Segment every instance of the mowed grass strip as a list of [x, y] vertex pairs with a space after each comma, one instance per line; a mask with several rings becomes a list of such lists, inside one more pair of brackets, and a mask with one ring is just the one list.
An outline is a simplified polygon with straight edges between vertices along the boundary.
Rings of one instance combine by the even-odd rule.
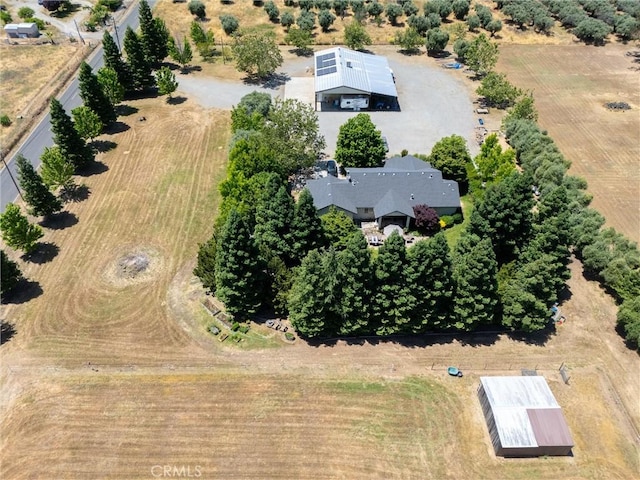
[[4, 424], [5, 457], [0, 474], [5, 478], [29, 478], [45, 469], [52, 478], [151, 478], [150, 469], [155, 465], [179, 465], [201, 466], [204, 478], [429, 478], [440, 479], [446, 476], [446, 457], [456, 453], [450, 437], [457, 420], [449, 413], [460, 409], [460, 402], [440, 384], [413, 379], [407, 382], [327, 381], [291, 376], [216, 374], [186, 375], [92, 375], [72, 375], [53, 385], [42, 386], [19, 400]]
[[[13, 307], [18, 339], [30, 341], [41, 354], [63, 357], [70, 362], [110, 363], [149, 358], [151, 352], [157, 357], [163, 349], [174, 352], [189, 342], [185, 333], [169, 315], [165, 304], [168, 285], [180, 267], [195, 257], [198, 245], [210, 236], [218, 199], [217, 185], [225, 172], [229, 126], [229, 112], [202, 109], [188, 100], [180, 105], [169, 105], [162, 99], [146, 99], [128, 103], [138, 112], [120, 119], [123, 132], [102, 137], [118, 144], [117, 148], [99, 156], [95, 175], [77, 178], [92, 192], [83, 202], [67, 204], [67, 208], [79, 221], [67, 229], [48, 230], [44, 241], [60, 246], [58, 254], [48, 263], [25, 265], [25, 275], [38, 281], [44, 293], [28, 303]], [[128, 281], [114, 275], [119, 259], [139, 252], [147, 254], [150, 260], [149, 271], [140, 276], [144, 281]]]
[[[86, 372], [45, 380], [19, 398], [3, 425], [3, 460], [0, 470], [2, 478], [32, 478], [45, 470], [50, 478], [151, 478], [151, 468], [157, 465], [200, 467], [202, 478], [248, 478], [315, 479], [332, 478], [483, 479], [632, 478], [637, 467], [633, 445], [611, 426], [611, 418], [595, 375], [583, 376], [576, 382], [577, 396], [564, 385], [554, 385], [566, 410], [576, 445], [573, 457], [529, 459], [506, 459], [494, 457], [475, 392], [478, 380], [410, 377], [400, 380], [355, 377], [328, 379], [298, 376], [201, 372], [197, 374], [110, 374]], [[581, 394], [589, 395], [591, 410], [582, 408]]]

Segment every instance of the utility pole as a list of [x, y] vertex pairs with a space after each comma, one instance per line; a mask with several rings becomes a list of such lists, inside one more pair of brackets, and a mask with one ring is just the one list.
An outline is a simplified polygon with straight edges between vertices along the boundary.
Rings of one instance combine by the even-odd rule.
[[16, 188], [16, 189], [19, 194], [20, 198], [24, 201], [24, 198], [18, 184], [15, 179], [5, 159], [5, 155], [2, 155], [1, 159], [4, 164], [5, 168], [11, 179]]
[[77, 32], [80, 39], [84, 46], [85, 42], [83, 38], [80, 33], [78, 25], [75, 19], [74, 18], [74, 23], [76, 27]]
[[113, 24], [117, 42], [118, 49], [121, 51], [120, 43], [119, 38], [118, 30], [118, 26], [116, 22], [114, 17], [112, 17]]

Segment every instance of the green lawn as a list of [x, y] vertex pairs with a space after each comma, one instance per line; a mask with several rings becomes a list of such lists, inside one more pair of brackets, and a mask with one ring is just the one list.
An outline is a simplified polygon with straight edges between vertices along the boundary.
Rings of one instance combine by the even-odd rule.
[[445, 235], [449, 245], [452, 250], [454, 249], [462, 233], [466, 228], [473, 210], [473, 198], [469, 193], [461, 198], [462, 209], [464, 220], [462, 223], [445, 230]]

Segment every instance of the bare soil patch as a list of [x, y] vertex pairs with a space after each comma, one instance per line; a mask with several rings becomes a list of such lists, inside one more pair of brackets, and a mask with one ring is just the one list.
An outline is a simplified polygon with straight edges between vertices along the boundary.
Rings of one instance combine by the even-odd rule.
[[150, 247], [138, 247], [122, 249], [119, 254], [118, 258], [114, 259], [107, 268], [104, 273], [104, 277], [106, 281], [114, 285], [123, 287], [129, 285], [145, 282], [156, 278], [163, 268], [163, 261], [157, 250]]
[[[638, 86], [638, 72], [631, 56], [624, 55], [633, 47], [622, 45], [609, 45], [605, 48], [580, 45], [554, 47], [503, 45], [500, 51], [499, 70], [506, 73], [511, 81], [520, 88], [532, 90], [540, 116], [539, 124], [547, 130], [562, 152], [572, 163], [570, 173], [585, 178], [594, 197], [592, 205], [606, 217], [608, 225], [614, 227], [636, 242], [640, 242], [640, 170], [637, 165], [640, 154], [640, 90]], [[631, 107], [631, 111], [616, 111], [605, 108], [607, 102], [625, 102]]]

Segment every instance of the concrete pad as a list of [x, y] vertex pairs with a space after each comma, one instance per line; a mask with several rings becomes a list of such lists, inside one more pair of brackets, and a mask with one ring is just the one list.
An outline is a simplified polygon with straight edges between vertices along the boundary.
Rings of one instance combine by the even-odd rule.
[[313, 108], [315, 104], [314, 77], [292, 77], [285, 83], [284, 90], [284, 99], [294, 99], [304, 103], [309, 103]]

